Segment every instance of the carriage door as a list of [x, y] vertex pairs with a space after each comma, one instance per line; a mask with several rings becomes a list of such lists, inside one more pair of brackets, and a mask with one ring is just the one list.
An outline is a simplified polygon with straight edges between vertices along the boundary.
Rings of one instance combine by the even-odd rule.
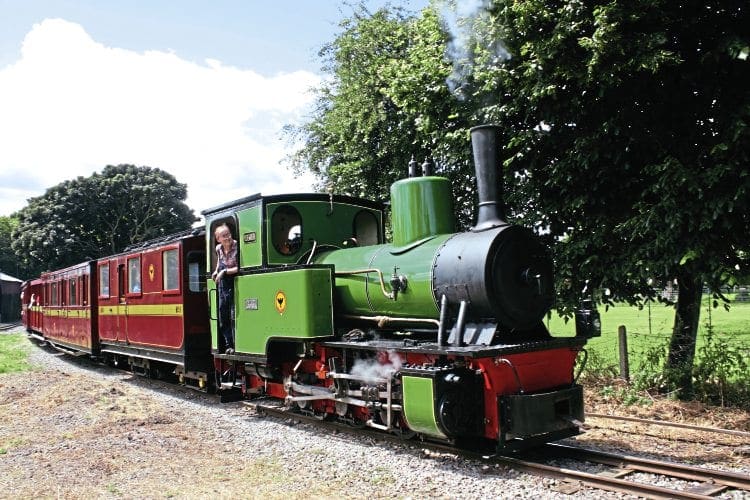
[[117, 269], [118, 289], [117, 326], [117, 341], [127, 342], [127, 299], [125, 293], [125, 264], [119, 263]]

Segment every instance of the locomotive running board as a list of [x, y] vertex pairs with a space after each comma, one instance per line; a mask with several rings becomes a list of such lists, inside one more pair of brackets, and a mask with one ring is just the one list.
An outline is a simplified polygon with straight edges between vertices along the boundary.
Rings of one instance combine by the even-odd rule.
[[509, 344], [481, 345], [474, 345], [458, 347], [454, 346], [439, 346], [436, 342], [426, 341], [383, 340], [355, 341], [338, 340], [321, 342], [322, 346], [334, 348], [355, 348], [361, 350], [372, 351], [393, 350], [397, 352], [403, 352], [421, 354], [453, 355], [471, 358], [479, 358], [547, 350], [559, 348], [575, 348], [585, 346], [586, 340], [579, 337], [557, 337], [548, 339]]

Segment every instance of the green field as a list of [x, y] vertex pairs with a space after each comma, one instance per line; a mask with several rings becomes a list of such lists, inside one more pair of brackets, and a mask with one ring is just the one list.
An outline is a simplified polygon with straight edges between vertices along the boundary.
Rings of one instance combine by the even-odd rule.
[[[674, 308], [656, 303], [641, 309], [625, 305], [618, 305], [607, 310], [600, 309], [602, 324], [602, 336], [589, 341], [587, 348], [599, 358], [613, 365], [618, 365], [618, 326], [625, 325], [627, 332], [628, 351], [632, 367], [637, 365], [640, 357], [655, 347], [667, 347], [671, 334], [675, 312]], [[705, 297], [701, 311], [700, 324], [698, 335], [698, 352], [705, 343], [708, 333], [712, 332], [714, 342], [722, 342], [739, 350], [744, 350], [750, 354], [750, 303], [732, 303], [728, 312], [721, 305], [717, 308], [709, 307], [709, 298]], [[567, 336], [576, 334], [573, 320], [566, 322], [553, 313], [548, 323], [549, 329], [556, 336]]]

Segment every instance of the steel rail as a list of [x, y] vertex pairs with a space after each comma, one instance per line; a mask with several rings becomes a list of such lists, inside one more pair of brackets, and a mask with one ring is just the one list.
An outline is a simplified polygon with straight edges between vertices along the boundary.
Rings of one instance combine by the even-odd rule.
[[678, 490], [596, 474], [542, 464], [537, 462], [502, 456], [494, 458], [509, 465], [515, 469], [534, 474], [547, 476], [565, 480], [576, 480], [585, 485], [608, 491], [639, 495], [647, 498], [662, 499], [707, 499], [712, 497], [702, 494]]
[[586, 417], [600, 418], [607, 419], [627, 421], [647, 424], [652, 425], [674, 427], [687, 429], [697, 431], [719, 433], [743, 437], [750, 438], [750, 432], [710, 427], [705, 427], [675, 422], [669, 422], [633, 417], [592, 413], [587, 412]]
[[621, 467], [629, 470], [659, 474], [694, 481], [711, 482], [746, 491], [750, 491], [750, 476], [742, 474], [714, 469], [708, 469], [691, 465], [668, 462], [583, 448], [555, 443], [549, 443], [539, 451], [543, 453], [559, 455], [592, 462]]

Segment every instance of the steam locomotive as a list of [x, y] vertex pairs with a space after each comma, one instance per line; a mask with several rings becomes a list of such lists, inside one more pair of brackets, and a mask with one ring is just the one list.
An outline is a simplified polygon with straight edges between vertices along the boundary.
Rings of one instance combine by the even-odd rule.
[[[297, 411], [399, 434], [468, 445], [490, 444], [500, 451], [519, 449], [577, 434], [584, 417], [582, 389], [573, 376], [576, 360], [588, 338], [600, 332], [595, 310], [578, 311], [576, 337], [551, 337], [542, 320], [553, 304], [553, 271], [549, 255], [531, 231], [502, 221], [497, 128], [482, 125], [471, 130], [479, 196], [478, 223], [469, 231], [456, 234], [449, 180], [433, 175], [427, 162], [420, 176], [416, 162], [409, 164], [409, 176], [391, 186], [391, 242], [385, 240], [384, 204], [359, 198], [323, 194], [251, 196], [203, 211], [206, 227], [127, 248], [123, 253], [51, 272], [24, 284], [24, 323], [32, 336], [75, 354], [86, 354], [149, 376], [176, 375], [181, 383], [200, 389], [218, 391], [224, 400], [262, 396], [279, 398]], [[225, 224], [238, 242], [239, 271], [234, 277], [234, 349], [227, 350], [218, 325], [218, 291], [206, 270], [216, 269], [214, 230]]]

